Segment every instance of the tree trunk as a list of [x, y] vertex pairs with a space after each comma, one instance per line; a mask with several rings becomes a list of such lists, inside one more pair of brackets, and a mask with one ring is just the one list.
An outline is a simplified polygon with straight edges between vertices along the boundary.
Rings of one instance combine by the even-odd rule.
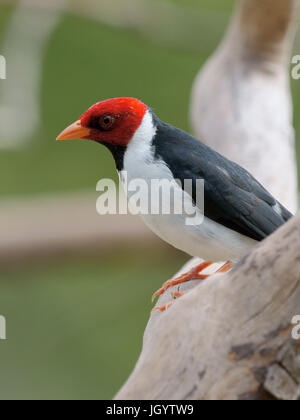
[[289, 85], [289, 64], [295, 33], [295, 22], [293, 21], [297, 4], [296, 0], [241, 0], [224, 40], [216, 52], [200, 72], [195, 82], [192, 95], [191, 111], [192, 125], [195, 133], [200, 139], [219, 152], [247, 169], [281, 202], [294, 214], [298, 206], [297, 175], [293, 127], [292, 122], [292, 103]]

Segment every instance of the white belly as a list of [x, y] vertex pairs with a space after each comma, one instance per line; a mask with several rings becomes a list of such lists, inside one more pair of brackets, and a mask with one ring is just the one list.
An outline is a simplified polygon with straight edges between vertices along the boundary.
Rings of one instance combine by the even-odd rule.
[[[192, 256], [215, 262], [228, 260], [232, 262], [236, 262], [249, 252], [258, 242], [225, 227], [213, 221], [206, 217], [202, 217], [201, 223], [191, 225], [187, 224], [187, 214], [175, 214], [174, 211], [168, 214], [154, 214], [150, 212], [140, 215], [147, 226], [162, 239], [168, 243]], [[192, 201], [191, 197], [187, 194], [182, 192], [181, 187], [178, 187], [178, 196], [183, 195], [184, 208], [190, 208]], [[127, 182], [133, 179], [131, 173], [127, 171]], [[174, 209], [173, 197], [171, 194], [171, 208]], [[150, 183], [151, 179], [145, 178], [145, 172], [143, 180]], [[132, 197], [130, 192], [127, 191], [129, 202]], [[124, 182], [124, 174], [119, 177]], [[149, 204], [150, 202], [150, 194], [149, 196]], [[161, 208], [159, 204], [157, 208]]]
[[203, 223], [197, 226], [186, 226], [184, 216], [176, 215], [143, 215], [142, 218], [148, 227], [161, 238], [173, 246], [187, 253], [192, 256], [200, 257], [206, 260], [217, 262], [218, 261], [227, 261], [236, 262], [249, 252], [257, 243], [256, 241], [224, 227], [205, 217]]

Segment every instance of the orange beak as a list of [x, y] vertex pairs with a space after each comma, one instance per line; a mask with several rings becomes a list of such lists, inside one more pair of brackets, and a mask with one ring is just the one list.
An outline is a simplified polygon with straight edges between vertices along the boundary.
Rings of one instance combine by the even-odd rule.
[[89, 138], [91, 134], [91, 129], [82, 126], [80, 120], [78, 120], [65, 129], [57, 138], [58, 141], [62, 140], [83, 139]]

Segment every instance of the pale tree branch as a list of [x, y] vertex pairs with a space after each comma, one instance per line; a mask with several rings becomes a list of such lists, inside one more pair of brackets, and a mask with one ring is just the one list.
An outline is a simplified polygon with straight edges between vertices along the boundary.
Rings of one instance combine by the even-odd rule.
[[290, 51], [295, 34], [296, 26], [296, 12], [299, 5], [298, 0], [240, 0], [236, 13], [229, 31], [230, 35], [240, 35], [240, 37], [235, 39], [236, 44], [240, 44], [246, 53], [252, 52], [254, 59], [260, 58], [270, 61], [274, 60], [276, 62], [281, 61], [284, 66], [288, 63]]
[[[293, 326], [290, 321], [296, 314], [300, 314], [300, 214], [259, 245], [228, 274], [217, 274], [198, 284], [164, 313], [154, 313], [146, 329], [142, 354], [130, 378], [118, 394], [116, 399], [255, 399], [270, 399], [274, 398], [295, 399], [300, 393], [300, 341], [292, 340], [291, 333]], [[164, 296], [160, 303], [170, 298], [170, 290], [168, 296]]]
[[292, 122], [293, 118], [292, 100], [289, 83], [289, 63], [296, 30], [296, 6], [300, 4], [298, 0], [241, 0], [222, 43], [197, 76], [193, 89], [191, 105], [191, 120], [194, 133], [203, 141], [219, 152], [247, 169], [281, 202], [294, 214], [298, 206], [297, 174], [294, 131]]

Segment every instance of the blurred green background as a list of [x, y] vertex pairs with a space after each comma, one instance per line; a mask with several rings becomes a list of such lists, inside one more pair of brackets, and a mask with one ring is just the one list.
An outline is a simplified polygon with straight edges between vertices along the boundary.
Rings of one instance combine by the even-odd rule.
[[[96, 251], [90, 256], [67, 256], [13, 264], [1, 268], [0, 291], [0, 313], [7, 318], [7, 341], [0, 341], [0, 399], [111, 399], [130, 373], [141, 349], [142, 336], [151, 308], [150, 295], [187, 260], [186, 256], [165, 246], [155, 249], [138, 250], [133, 243], [125, 249], [121, 247], [104, 253]], [[234, 2], [214, 0], [172, 0], [186, 12], [179, 26], [177, 20], [172, 23], [172, 17], [162, 34], [151, 32], [151, 21], [145, 32], [138, 26], [119, 27], [65, 12], [52, 34], [43, 58], [42, 86], [40, 98], [41, 125], [22, 147], [0, 150], [0, 193], [2, 200], [12, 197], [30, 197], [48, 193], [94, 190], [99, 178], [116, 177], [112, 158], [107, 151], [92, 143], [73, 142], [66, 144], [57, 144], [54, 139], [62, 129], [81, 115], [90, 105], [105, 98], [119, 96], [136, 96], [151, 106], [162, 119], [188, 130], [188, 110], [191, 87], [197, 72], [218, 43], [230, 16]], [[0, 49], [14, 11], [14, 7], [0, 4]], [[295, 116], [300, 112], [300, 83], [293, 82]], [[189, 16], [195, 16], [194, 25], [189, 25]]]

